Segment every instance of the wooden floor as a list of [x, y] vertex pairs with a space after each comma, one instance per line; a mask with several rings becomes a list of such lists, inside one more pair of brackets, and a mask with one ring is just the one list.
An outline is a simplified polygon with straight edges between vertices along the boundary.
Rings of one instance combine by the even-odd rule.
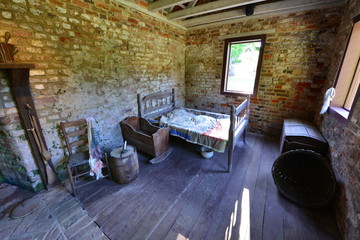
[[78, 198], [84, 207], [110, 239], [122, 239], [126, 240], [135, 239], [143, 240], [148, 239], [154, 240], [167, 239], [202, 239], [206, 240], [235, 239], [261, 239], [278, 240], [287, 239], [291, 240], [304, 239], [341, 239], [332, 213], [328, 208], [312, 210], [299, 207], [283, 198], [278, 192], [271, 175], [271, 167], [278, 154], [278, 141], [258, 135], [249, 134], [245, 143], [239, 140], [235, 149], [233, 167], [231, 174], [225, 172], [227, 165], [227, 154], [215, 153], [213, 158], [209, 159], [202, 158], [199, 153], [199, 147], [179, 139], [171, 139], [171, 145], [175, 148], [168, 159], [161, 163], [153, 165], [147, 163], [150, 157], [139, 153], [140, 175], [135, 181], [127, 185], [120, 185], [105, 179], [79, 189], [79, 194]]

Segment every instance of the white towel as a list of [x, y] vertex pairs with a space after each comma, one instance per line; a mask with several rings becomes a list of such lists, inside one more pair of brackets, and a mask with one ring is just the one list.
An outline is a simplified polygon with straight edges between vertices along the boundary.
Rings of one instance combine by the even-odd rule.
[[324, 114], [327, 110], [330, 105], [331, 100], [334, 98], [335, 94], [335, 88], [329, 88], [324, 95], [324, 100], [323, 105], [321, 109], [320, 114]]
[[89, 161], [90, 169], [90, 174], [92, 177], [95, 173], [96, 175], [96, 179], [102, 178], [104, 177], [102, 173], [103, 164], [101, 160], [102, 156], [102, 152], [100, 146], [100, 142], [97, 130], [97, 126], [96, 121], [93, 117], [90, 117], [86, 119], [88, 127], [88, 134], [89, 154], [90, 156]]

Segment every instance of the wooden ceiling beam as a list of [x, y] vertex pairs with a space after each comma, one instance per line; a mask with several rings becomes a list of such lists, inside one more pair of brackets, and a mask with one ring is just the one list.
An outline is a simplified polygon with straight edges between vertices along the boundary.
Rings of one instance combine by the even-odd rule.
[[216, 1], [203, 4], [182, 10], [177, 11], [169, 14], [168, 18], [173, 20], [180, 19], [184, 19], [189, 17], [196, 16], [204, 14], [213, 12], [227, 9], [256, 3], [267, 1], [265, 0], [223, 0], [219, 1]]
[[246, 16], [245, 11], [242, 7], [241, 9], [232, 10], [220, 13], [217, 13], [205, 16], [198, 17], [187, 20], [183, 20], [182, 22], [185, 27], [189, 27], [210, 23], [223, 21], [231, 19], [244, 17]]
[[324, 8], [336, 6], [342, 4], [344, 4], [344, 0], [283, 0], [285, 1], [266, 3], [255, 6], [254, 12], [252, 16], [246, 16], [244, 8], [234, 10], [230, 10], [225, 12], [198, 17], [182, 21], [183, 25], [188, 28], [213, 23], [240, 18], [244, 18], [248, 19], [258, 17], [264, 17], [273, 15], [278, 14], [285, 14], [291, 12], [295, 12], [313, 9], [320, 8]]
[[188, 7], [194, 7], [196, 4], [198, 0], [194, 0], [188, 4]]
[[194, 1], [192, 0], [157, 0], [159, 1], [152, 2], [148, 4], [148, 10], [152, 12], [157, 11], [159, 11], [165, 9], [170, 8], [174, 6], [180, 5], [186, 3]]

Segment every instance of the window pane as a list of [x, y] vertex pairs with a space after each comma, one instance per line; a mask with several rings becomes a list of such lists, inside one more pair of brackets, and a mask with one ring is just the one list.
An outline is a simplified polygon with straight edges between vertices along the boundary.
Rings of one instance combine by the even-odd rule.
[[230, 47], [228, 68], [226, 91], [233, 91], [249, 93], [253, 93], [256, 76], [261, 43], [260, 41], [256, 41], [256, 42], [236, 43], [231, 44]]
[[356, 75], [356, 70], [360, 56], [360, 49], [359, 45], [360, 39], [360, 21], [354, 25], [348, 44], [347, 49], [344, 56], [342, 64], [337, 81], [335, 89], [336, 89], [336, 95], [332, 101], [331, 106], [336, 107], [343, 107], [350, 110], [352, 102], [351, 95], [346, 104], [346, 99], [349, 94], [352, 95], [350, 91], [355, 91], [353, 94], [354, 97], [356, 95], [356, 88], [357, 90], [356, 80], [353, 81], [353, 79]]
[[221, 94], [227, 95], [238, 96], [251, 94], [254, 97], [256, 97], [260, 76], [262, 59], [266, 39], [266, 35], [255, 35], [249, 36], [227, 39], [226, 38], [225, 43], [221, 84]]
[[360, 62], [359, 60], [357, 67], [352, 83], [346, 99], [344, 106], [344, 108], [350, 111], [354, 100], [360, 84]]

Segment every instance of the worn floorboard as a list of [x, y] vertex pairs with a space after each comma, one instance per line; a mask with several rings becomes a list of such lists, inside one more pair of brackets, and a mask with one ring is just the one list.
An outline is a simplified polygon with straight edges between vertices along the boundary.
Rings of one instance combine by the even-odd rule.
[[272, 145], [268, 142], [272, 141], [267, 140], [267, 144], [264, 144], [261, 153], [261, 157], [262, 159], [261, 164], [261, 168], [259, 165], [256, 178], [256, 182], [254, 188], [253, 198], [251, 198], [250, 209], [250, 216], [257, 216], [255, 217], [251, 217], [249, 222], [251, 227], [250, 230], [251, 239], [255, 240], [262, 239], [263, 222], [264, 218], [266, 198], [266, 194], [268, 179], [269, 172], [271, 172], [272, 163], [276, 156], [273, 154], [271, 154]]
[[215, 153], [211, 159], [203, 159], [199, 153], [200, 147], [176, 138], [171, 138], [171, 146], [175, 148], [166, 161], [153, 165], [148, 163], [150, 157], [139, 152], [140, 172], [139, 177], [133, 182], [125, 185], [121, 185], [105, 179], [78, 190], [78, 198], [82, 205], [110, 239], [121, 239], [128, 240], [132, 239], [147, 240], [174, 239], [207, 239], [250, 239], [254, 240], [271, 239], [281, 240], [312, 239], [316, 240], [329, 239], [334, 240], [341, 239], [332, 213], [330, 208], [314, 209], [305, 209], [287, 200], [280, 195], [273, 181], [271, 174], [271, 167], [278, 154], [278, 140], [273, 139], [253, 134], [248, 134], [246, 143], [239, 139], [234, 152], [233, 168], [230, 174], [225, 172], [227, 167], [227, 153]]
[[[235, 195], [228, 191], [232, 189], [241, 189], [231, 187], [229, 183], [231, 178], [233, 178], [233, 181], [236, 185], [236, 182], [241, 183], [241, 179], [237, 181], [237, 178], [245, 175], [246, 166], [248, 166], [249, 158], [249, 151], [245, 151], [241, 150], [246, 147], [247, 148], [252, 149], [254, 139], [250, 139], [246, 144], [240, 141], [236, 149], [234, 159], [234, 164], [235, 166], [231, 174], [224, 173], [226, 174], [217, 175], [220, 179], [206, 204], [197, 221], [192, 227], [190, 234], [188, 236], [189, 239], [206, 239], [206, 234], [211, 234], [212, 230], [209, 230], [213, 228], [214, 221], [209, 221], [209, 219], [217, 219], [221, 220], [221, 216], [216, 215], [225, 213], [224, 208], [220, 203], [226, 204], [226, 198], [222, 201], [218, 201], [226, 195], [233, 196]], [[224, 159], [221, 161], [226, 161], [227, 156], [225, 153], [222, 157]], [[230, 213], [235, 209], [230, 206], [229, 211]]]
[[[283, 240], [284, 236], [283, 225], [284, 221], [282, 205], [282, 198], [277, 190], [272, 177], [271, 172], [270, 174], [271, 169], [270, 168], [267, 174], [267, 184], [265, 200], [265, 206], [262, 233], [262, 240]], [[275, 159], [277, 155], [277, 151], [276, 144], [271, 142], [272, 146], [267, 154], [272, 158]], [[269, 162], [271, 166], [271, 163], [275, 160]]]

